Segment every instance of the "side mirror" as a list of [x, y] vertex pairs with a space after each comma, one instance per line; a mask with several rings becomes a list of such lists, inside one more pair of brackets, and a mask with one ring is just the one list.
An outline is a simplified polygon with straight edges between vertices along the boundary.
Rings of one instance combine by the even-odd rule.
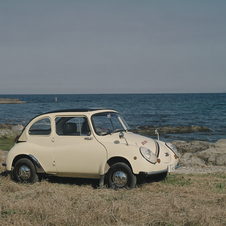
[[120, 139], [124, 138], [124, 133], [122, 132], [119, 133], [119, 137]]
[[122, 132], [119, 133], [119, 138], [122, 139], [122, 138], [125, 139], [126, 143], [127, 147], [128, 145], [128, 143], [125, 137], [124, 138], [124, 133]]

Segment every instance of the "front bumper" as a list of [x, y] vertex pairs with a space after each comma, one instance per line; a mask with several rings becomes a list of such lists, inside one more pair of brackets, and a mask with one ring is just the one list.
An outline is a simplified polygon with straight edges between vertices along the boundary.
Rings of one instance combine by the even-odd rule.
[[[147, 172], [141, 172], [138, 174], [143, 175], [147, 175], [145, 176], [152, 175], [159, 174], [163, 173], [168, 172], [168, 169], [164, 169], [166, 170], [157, 171]], [[180, 166], [179, 162], [176, 167], [175, 165], [175, 169], [179, 168]]]

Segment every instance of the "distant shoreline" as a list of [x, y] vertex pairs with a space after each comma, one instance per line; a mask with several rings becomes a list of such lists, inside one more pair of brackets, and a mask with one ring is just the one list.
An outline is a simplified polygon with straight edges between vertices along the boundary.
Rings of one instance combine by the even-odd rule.
[[26, 101], [22, 101], [18, 99], [14, 98], [0, 98], [0, 104], [17, 104], [26, 103]]

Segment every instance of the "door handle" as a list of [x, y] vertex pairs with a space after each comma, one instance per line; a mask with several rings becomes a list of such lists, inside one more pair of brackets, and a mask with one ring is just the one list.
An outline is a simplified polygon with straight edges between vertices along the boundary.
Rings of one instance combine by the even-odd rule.
[[92, 140], [94, 138], [90, 137], [85, 137], [84, 140]]

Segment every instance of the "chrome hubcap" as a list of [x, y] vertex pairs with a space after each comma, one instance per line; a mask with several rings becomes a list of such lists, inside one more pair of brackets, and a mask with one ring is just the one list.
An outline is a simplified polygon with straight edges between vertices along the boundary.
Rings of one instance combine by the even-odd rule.
[[26, 180], [30, 178], [30, 173], [31, 175], [30, 170], [27, 166], [21, 166], [19, 169], [19, 176], [22, 180]]
[[121, 187], [125, 186], [127, 182], [127, 174], [125, 174], [125, 173], [121, 171], [118, 171], [114, 173], [113, 176], [113, 182], [116, 186]]

